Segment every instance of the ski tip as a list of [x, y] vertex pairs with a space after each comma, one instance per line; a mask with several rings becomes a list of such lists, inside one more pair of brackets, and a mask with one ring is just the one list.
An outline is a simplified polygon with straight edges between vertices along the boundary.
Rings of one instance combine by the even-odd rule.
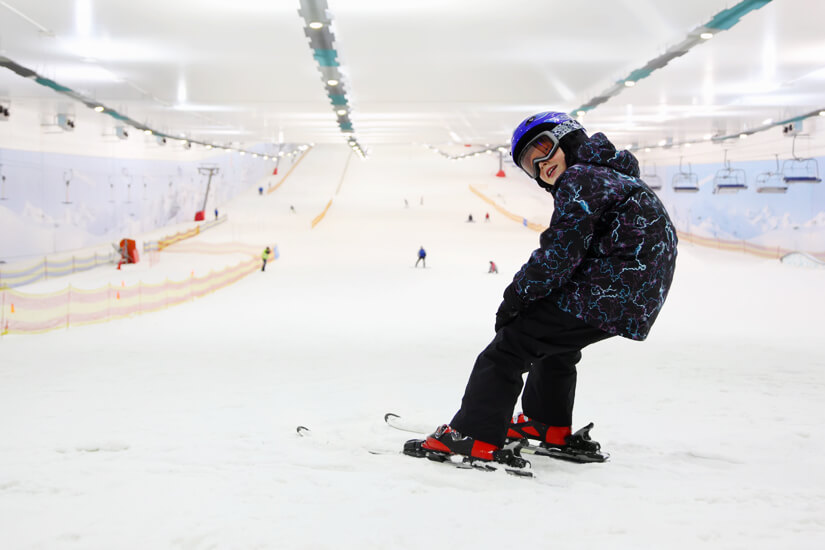
[[384, 414], [384, 418], [385, 422], [389, 422], [389, 419], [392, 418], [400, 418], [400, 416], [394, 413], [390, 413], [392, 412]]
[[308, 428], [304, 426], [301, 425], [297, 426], [296, 431], [298, 435], [303, 437], [306, 433], [310, 431], [309, 428]]

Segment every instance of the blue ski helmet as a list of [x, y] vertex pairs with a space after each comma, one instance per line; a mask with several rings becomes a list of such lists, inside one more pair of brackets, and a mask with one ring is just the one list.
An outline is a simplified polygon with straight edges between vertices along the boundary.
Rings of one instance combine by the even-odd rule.
[[[573, 147], [567, 147], [568, 142], [572, 141], [576, 144], [586, 137], [585, 129], [580, 123], [565, 113], [549, 111], [535, 114], [522, 121], [513, 133], [511, 141], [511, 156], [518, 167], [519, 163], [519, 155], [531, 140], [543, 132], [550, 132], [558, 141], [567, 158], [569, 166], [575, 161]], [[562, 139], [572, 133], [579, 139]]]

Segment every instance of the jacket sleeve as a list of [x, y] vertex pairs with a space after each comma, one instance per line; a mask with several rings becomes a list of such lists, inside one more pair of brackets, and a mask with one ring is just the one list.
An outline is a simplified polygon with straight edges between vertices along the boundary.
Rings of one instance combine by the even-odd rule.
[[572, 178], [568, 178], [556, 191], [554, 211], [549, 227], [540, 235], [540, 247], [533, 252], [528, 260], [516, 274], [511, 285], [505, 290], [504, 297], [509, 306], [521, 310], [534, 301], [547, 297], [553, 290], [559, 288], [570, 278], [585, 256], [593, 237], [594, 227], [607, 200], [607, 188], [596, 189], [588, 174], [578, 166], [570, 168]]

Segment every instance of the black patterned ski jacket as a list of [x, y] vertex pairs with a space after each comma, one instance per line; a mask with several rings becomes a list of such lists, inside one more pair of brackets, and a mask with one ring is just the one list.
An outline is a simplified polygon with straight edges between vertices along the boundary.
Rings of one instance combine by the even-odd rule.
[[604, 331], [636, 340], [645, 340], [666, 298], [674, 273], [677, 242], [675, 230], [663, 205], [655, 194], [641, 179], [637, 159], [628, 151], [618, 151], [602, 133], [595, 133], [577, 151], [578, 161], [562, 174], [551, 191], [554, 197], [554, 211], [549, 227], [540, 235], [540, 246], [518, 272], [504, 294], [505, 305], [516, 310], [523, 310], [536, 300], [551, 299], [561, 309]]

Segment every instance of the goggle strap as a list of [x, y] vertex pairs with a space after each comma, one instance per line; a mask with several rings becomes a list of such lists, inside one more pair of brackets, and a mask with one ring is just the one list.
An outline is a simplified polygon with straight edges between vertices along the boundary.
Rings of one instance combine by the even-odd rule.
[[561, 122], [551, 129], [551, 133], [559, 140], [569, 133], [577, 130], [584, 129], [582, 125], [576, 121], [571, 119]]

